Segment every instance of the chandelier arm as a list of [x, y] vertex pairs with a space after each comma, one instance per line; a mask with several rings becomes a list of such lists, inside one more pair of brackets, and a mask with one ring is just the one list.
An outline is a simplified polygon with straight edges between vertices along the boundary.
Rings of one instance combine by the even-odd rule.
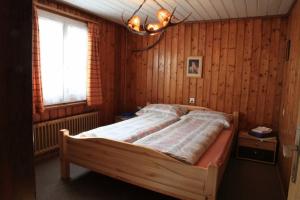
[[150, 35], [145, 31], [136, 31], [128, 27], [125, 28], [129, 31], [129, 32], [143, 36], [145, 36]]
[[147, 31], [146, 30], [148, 18], [148, 15], [147, 15], [145, 20], [143, 24], [143, 30]]
[[132, 52], [136, 52], [145, 51], [150, 49], [157, 45], [161, 40], [165, 34], [165, 33], [164, 29], [162, 32], [160, 32], [159, 38], [152, 44], [144, 48], [137, 49], [133, 49]]
[[127, 24], [124, 18], [124, 13], [123, 11], [121, 18], [124, 25], [127, 26]]
[[153, 0], [157, 5], [163, 9], [165, 9], [157, 0]]
[[132, 15], [128, 20], [128, 22], [135, 16], [138, 11], [139, 13], [139, 11], [146, 2], [148, 0], [144, 0], [142, 4], [136, 9]]
[[186, 17], [181, 20], [177, 22], [172, 22], [170, 19], [170, 26], [173, 26], [181, 23], [185, 21], [190, 17], [192, 13], [189, 13]]

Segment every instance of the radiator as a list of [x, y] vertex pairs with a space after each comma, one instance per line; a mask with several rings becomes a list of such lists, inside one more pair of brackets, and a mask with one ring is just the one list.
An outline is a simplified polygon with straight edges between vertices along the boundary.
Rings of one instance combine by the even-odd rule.
[[63, 129], [67, 129], [70, 131], [70, 135], [75, 135], [81, 132], [87, 131], [95, 128], [99, 126], [99, 112], [93, 112], [91, 113], [83, 114], [49, 121], [35, 124], [33, 126], [33, 135], [34, 153], [36, 156], [42, 154], [58, 149], [58, 136], [59, 130]]

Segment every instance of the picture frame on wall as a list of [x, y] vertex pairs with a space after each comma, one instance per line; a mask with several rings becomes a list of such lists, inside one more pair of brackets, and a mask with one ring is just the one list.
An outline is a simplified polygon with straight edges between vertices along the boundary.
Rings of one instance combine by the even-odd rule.
[[202, 78], [203, 64], [202, 66], [203, 57], [201, 56], [191, 56], [187, 58], [187, 66], [186, 72], [187, 70], [187, 76], [189, 77]]

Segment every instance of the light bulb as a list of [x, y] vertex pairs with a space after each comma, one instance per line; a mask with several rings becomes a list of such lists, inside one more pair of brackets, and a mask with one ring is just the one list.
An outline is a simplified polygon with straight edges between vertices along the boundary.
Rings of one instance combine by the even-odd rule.
[[170, 12], [165, 9], [161, 8], [157, 13], [157, 17], [160, 23], [164, 25], [165, 25], [167, 21], [169, 21], [170, 16], [171, 16]]
[[133, 17], [132, 17], [128, 23], [129, 27], [137, 31], [140, 31], [140, 28], [141, 20], [139, 16], [135, 16]]
[[160, 28], [160, 24], [148, 24], [147, 27], [148, 30], [151, 31], [155, 31], [159, 29]]

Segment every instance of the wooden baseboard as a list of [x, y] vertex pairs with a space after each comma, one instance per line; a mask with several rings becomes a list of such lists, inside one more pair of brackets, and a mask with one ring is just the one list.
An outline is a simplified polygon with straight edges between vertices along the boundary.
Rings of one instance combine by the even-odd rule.
[[276, 173], [278, 177], [280, 184], [281, 192], [283, 199], [287, 200], [285, 199], [287, 199], [287, 192], [286, 194], [282, 179], [280, 173], [279, 167], [277, 163], [276, 168], [276, 172], [278, 173]]
[[51, 158], [58, 157], [59, 153], [58, 154], [58, 150], [54, 150], [37, 156], [35, 156], [34, 160], [35, 164], [36, 164], [42, 161], [47, 160]]

